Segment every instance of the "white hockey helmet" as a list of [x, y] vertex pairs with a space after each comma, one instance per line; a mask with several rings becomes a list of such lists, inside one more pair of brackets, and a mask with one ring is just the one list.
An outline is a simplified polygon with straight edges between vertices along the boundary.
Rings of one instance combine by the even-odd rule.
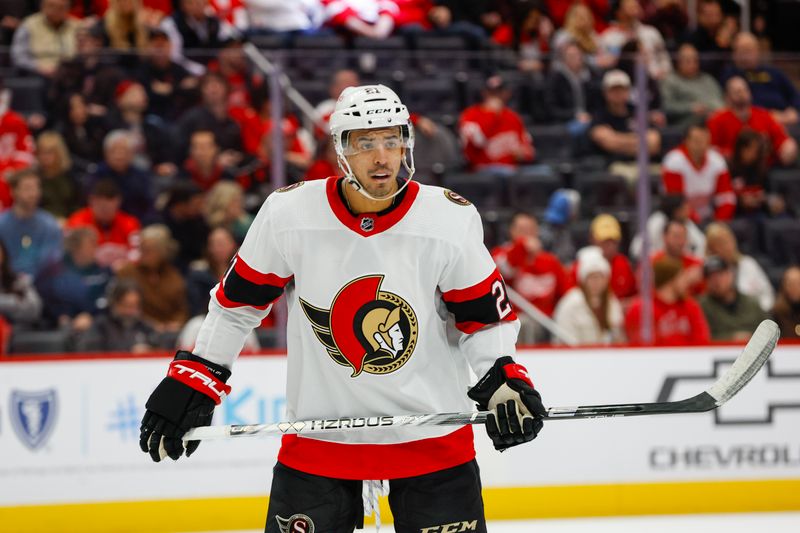
[[[347, 87], [340, 95], [337, 101], [329, 123], [339, 166], [345, 175], [345, 180], [363, 195], [373, 200], [383, 200], [397, 196], [413, 178], [415, 169], [413, 155], [414, 133], [408, 110], [394, 91], [383, 85], [365, 85], [354, 87]], [[408, 180], [391, 196], [384, 198], [375, 198], [365, 191], [362, 185], [354, 175], [345, 155], [345, 150], [348, 145], [347, 133], [353, 130], [389, 128], [393, 126], [400, 126], [404, 145], [406, 149], [403, 164], [408, 174]]]

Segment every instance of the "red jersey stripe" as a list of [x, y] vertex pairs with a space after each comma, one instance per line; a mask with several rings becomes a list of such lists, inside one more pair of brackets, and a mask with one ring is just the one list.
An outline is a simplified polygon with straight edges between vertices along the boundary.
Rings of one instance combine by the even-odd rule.
[[278, 461], [291, 468], [315, 475], [343, 479], [393, 479], [417, 476], [457, 466], [472, 460], [475, 456], [472, 426], [466, 426], [444, 436], [394, 444], [348, 444], [325, 441], [296, 435], [283, 435]]

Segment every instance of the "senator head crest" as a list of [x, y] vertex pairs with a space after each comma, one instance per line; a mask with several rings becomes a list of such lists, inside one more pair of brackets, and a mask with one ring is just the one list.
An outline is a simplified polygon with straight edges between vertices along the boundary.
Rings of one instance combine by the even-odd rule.
[[301, 307], [309, 320], [317, 338], [324, 346], [335, 363], [352, 368], [352, 378], [364, 371], [371, 374], [386, 374], [397, 370], [407, 362], [416, 347], [418, 331], [418, 323], [414, 311], [406, 301], [396, 294], [380, 290], [384, 275], [370, 275], [353, 280], [343, 287], [334, 298], [330, 309], [319, 308], [300, 298]]

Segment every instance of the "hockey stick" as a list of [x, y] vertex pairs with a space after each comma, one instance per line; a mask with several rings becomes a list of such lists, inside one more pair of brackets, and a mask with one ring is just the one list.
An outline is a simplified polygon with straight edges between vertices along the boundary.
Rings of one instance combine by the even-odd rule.
[[[720, 406], [734, 396], [748, 383], [764, 364], [775, 348], [780, 332], [776, 323], [766, 319], [758, 327], [742, 352], [725, 374], [705, 391], [692, 397], [680, 401], [549, 408], [545, 419], [556, 420], [706, 412]], [[251, 425], [209, 426], [194, 428], [185, 434], [184, 440], [204, 440], [246, 436], [279, 436], [285, 434], [310, 434], [329, 433], [355, 429], [407, 426], [432, 426], [478, 424], [485, 422], [488, 412], [465, 412], [431, 414], [324, 419]]]

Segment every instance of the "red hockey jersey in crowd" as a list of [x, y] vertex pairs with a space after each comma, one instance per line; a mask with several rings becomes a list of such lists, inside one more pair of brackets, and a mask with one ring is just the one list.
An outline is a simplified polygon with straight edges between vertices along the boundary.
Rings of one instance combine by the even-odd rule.
[[118, 261], [131, 259], [130, 254], [138, 245], [138, 238], [140, 227], [138, 219], [133, 216], [120, 211], [116, 215], [110, 225], [102, 226], [97, 222], [91, 209], [87, 207], [74, 212], [66, 221], [65, 228], [89, 227], [94, 228], [98, 234], [98, 247], [96, 253], [96, 261], [102, 266], [109, 266]]
[[737, 138], [742, 129], [748, 128], [763, 134], [769, 142], [772, 150], [771, 159], [773, 164], [778, 158], [778, 151], [780, 147], [789, 137], [784, 127], [774, 119], [768, 110], [752, 105], [749, 119], [745, 122], [741, 121], [728, 107], [717, 111], [708, 118], [708, 126], [711, 136], [711, 143], [726, 157], [732, 156]]
[[511, 109], [506, 107], [497, 112], [487, 109], [481, 103], [468, 108], [462, 113], [459, 123], [459, 131], [464, 147], [465, 156], [471, 167], [476, 170], [489, 165], [501, 165], [516, 166], [521, 161], [532, 161], [534, 157], [534, 148], [532, 140], [520, 116]]
[[492, 256], [507, 284], [519, 293], [548, 316], [552, 316], [558, 301], [566, 292], [570, 288], [565, 269], [556, 256], [547, 252], [541, 251], [532, 260], [528, 255], [522, 239], [496, 247], [492, 251]]
[[667, 153], [662, 163], [662, 175], [665, 191], [669, 194], [680, 194], [687, 198], [692, 210], [693, 219], [698, 222], [712, 218], [719, 220], [729, 220], [733, 218], [736, 206], [736, 196], [733, 190], [726, 162], [722, 156], [714, 150], [708, 150], [701, 164], [697, 166], [690, 158], [686, 146], [683, 144]]
[[[695, 300], [689, 297], [669, 305], [655, 296], [654, 301], [654, 320], [653, 341], [655, 345], [681, 345], [706, 344], [710, 342], [710, 330], [701, 308]], [[643, 341], [641, 335], [641, 324], [642, 302], [641, 298], [637, 298], [632, 303], [627, 313], [625, 323], [626, 331], [629, 342], [640, 345]]]
[[12, 111], [8, 111], [0, 117], [0, 178], [7, 177], [8, 173], [30, 166], [34, 161], [34, 145], [32, 136], [23, 117]]

